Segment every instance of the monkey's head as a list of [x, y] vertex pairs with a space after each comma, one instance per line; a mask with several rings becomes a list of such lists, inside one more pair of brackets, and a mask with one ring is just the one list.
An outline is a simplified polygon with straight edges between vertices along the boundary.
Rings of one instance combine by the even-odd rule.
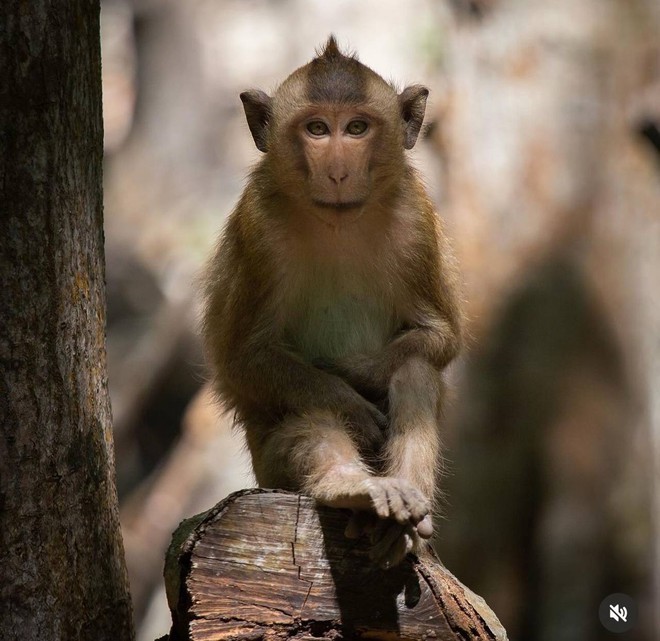
[[343, 55], [332, 35], [319, 56], [295, 71], [281, 84], [272, 97], [257, 89], [240, 94], [250, 130], [258, 149], [267, 154], [267, 163], [277, 189], [284, 195], [309, 208], [324, 219], [357, 218], [368, 204], [391, 197], [405, 171], [404, 150], [414, 146], [423, 121], [428, 89], [419, 85], [410, 86], [400, 94], [380, 76], [352, 56]]

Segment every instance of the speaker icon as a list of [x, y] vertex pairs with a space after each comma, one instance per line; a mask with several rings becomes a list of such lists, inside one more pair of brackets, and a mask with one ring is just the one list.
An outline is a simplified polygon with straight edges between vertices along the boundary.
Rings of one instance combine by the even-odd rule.
[[613, 619], [618, 622], [620, 621], [627, 622], [628, 611], [624, 606], [620, 606], [619, 604], [609, 605], [609, 613], [610, 619]]
[[601, 602], [598, 612], [599, 619], [604, 628], [610, 632], [617, 633], [624, 633], [634, 628], [637, 622], [638, 616], [636, 601], [631, 597], [623, 593], [613, 593], [608, 596]]

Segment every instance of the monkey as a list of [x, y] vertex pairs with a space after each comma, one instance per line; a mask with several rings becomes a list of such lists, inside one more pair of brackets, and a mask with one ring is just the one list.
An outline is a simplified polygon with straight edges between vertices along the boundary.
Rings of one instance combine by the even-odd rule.
[[444, 400], [443, 369], [458, 355], [463, 335], [456, 271], [439, 216], [406, 154], [415, 144], [424, 119], [428, 89], [421, 85], [411, 85], [400, 92], [352, 54], [342, 53], [333, 35], [313, 59], [287, 77], [271, 95], [256, 89], [239, 94], [255, 146], [263, 153], [225, 226], [205, 274], [202, 332], [213, 373], [214, 389], [225, 408], [234, 411], [236, 422], [243, 427], [258, 485], [306, 493], [323, 505], [351, 510], [346, 536], [371, 535], [370, 557], [384, 569], [399, 564], [409, 552], [420, 553], [433, 532], [431, 513], [441, 459], [439, 422]]

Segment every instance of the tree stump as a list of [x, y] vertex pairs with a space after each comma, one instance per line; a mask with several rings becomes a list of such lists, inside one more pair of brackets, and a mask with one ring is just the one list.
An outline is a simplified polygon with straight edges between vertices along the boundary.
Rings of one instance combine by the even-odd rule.
[[247, 490], [233, 494], [207, 512], [183, 522], [176, 531], [166, 559], [165, 580], [173, 624], [168, 641], [192, 641], [306, 639], [360, 639], [462, 641], [506, 641], [506, 632], [483, 600], [463, 586], [435, 558], [410, 556], [399, 566], [386, 571], [375, 568], [368, 558], [368, 541], [347, 539], [343, 533], [349, 516], [343, 511], [319, 506], [309, 497], [274, 490]]

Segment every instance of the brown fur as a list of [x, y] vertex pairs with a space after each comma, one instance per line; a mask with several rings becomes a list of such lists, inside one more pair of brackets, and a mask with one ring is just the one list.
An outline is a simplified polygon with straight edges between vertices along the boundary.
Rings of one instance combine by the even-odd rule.
[[[305, 491], [326, 504], [374, 514], [381, 520], [375, 529], [374, 557], [383, 565], [395, 564], [431, 530], [429, 513], [440, 456], [438, 424], [442, 402], [441, 370], [454, 358], [461, 344], [461, 315], [455, 292], [455, 279], [439, 219], [418, 177], [406, 160], [404, 149], [412, 146], [422, 123], [427, 90], [416, 85], [400, 94], [354, 58], [342, 55], [332, 37], [321, 56], [287, 77], [272, 98], [261, 92], [242, 93], [250, 128], [258, 147], [267, 150], [230, 218], [207, 272], [204, 334], [219, 397], [245, 429], [258, 484]], [[310, 118], [328, 123], [328, 135], [312, 136], [305, 128]], [[364, 135], [348, 135], [345, 126], [357, 118], [369, 123]]]

